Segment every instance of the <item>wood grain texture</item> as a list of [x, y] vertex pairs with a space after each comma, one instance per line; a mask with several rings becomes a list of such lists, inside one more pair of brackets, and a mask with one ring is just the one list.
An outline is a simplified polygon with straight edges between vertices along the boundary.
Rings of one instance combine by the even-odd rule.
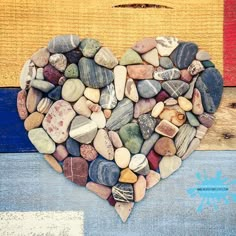
[[[147, 236], [174, 236], [172, 235], [185, 236], [190, 235], [195, 236], [199, 235], [204, 236], [221, 236], [223, 235], [232, 236], [236, 235], [236, 227], [235, 223], [236, 215], [236, 204], [230, 200], [228, 205], [222, 200], [218, 205], [219, 209], [215, 210], [211, 207], [206, 207], [200, 214], [196, 210], [201, 201], [200, 197], [191, 198], [187, 192], [188, 189], [195, 186], [198, 181], [195, 174], [198, 172], [202, 174], [206, 171], [207, 176], [211, 177], [215, 176], [218, 170], [222, 171], [222, 176], [232, 181], [236, 179], [236, 172], [235, 151], [195, 151], [183, 164], [179, 170], [168, 178], [159, 182], [157, 186], [147, 191], [144, 200], [136, 204], [127, 222], [123, 224], [113, 208], [106, 202], [84, 188], [78, 186], [67, 180], [64, 176], [57, 173], [43, 160], [43, 155], [37, 154], [0, 154], [0, 211], [20, 211], [24, 212], [37, 211], [79, 211], [84, 213], [84, 235], [89, 236], [122, 236], [120, 235]], [[236, 186], [229, 189], [230, 193], [236, 193]], [[49, 231], [47, 235], [51, 235]]]
[[[16, 107], [16, 100], [17, 92], [20, 90], [16, 88], [5, 88], [0, 88], [0, 93], [0, 152], [35, 152], [36, 150], [30, 142], [28, 138], [27, 133], [24, 128], [23, 122], [19, 119]], [[236, 150], [236, 98], [235, 96], [236, 92], [236, 88], [224, 88], [224, 92], [222, 101], [220, 106], [215, 116], [216, 117], [214, 126], [210, 128], [206, 136], [202, 141], [199, 150]]]
[[225, 0], [224, 3], [224, 57], [224, 82], [225, 86], [236, 86], [236, 0]]
[[130, 1], [124, 0], [109, 0], [99, 1], [95, 0], [85, 1], [75, 1], [71, 0], [65, 1], [60, 0], [56, 1], [51, 1], [43, 0], [36, 4], [35, 0], [1, 0], [0, 5], [0, 70], [0, 87], [19, 86], [18, 78], [22, 66], [27, 59], [40, 47], [45, 46], [51, 37], [60, 34], [74, 33], [83, 37], [93, 37], [98, 39], [105, 45], [112, 49], [117, 57], [120, 58], [124, 51], [135, 42], [143, 37], [167, 35], [175, 36], [182, 40], [193, 41], [211, 54], [213, 61], [222, 73], [223, 70], [223, 0], [161, 0], [157, 1], [153, 0], [148, 1], [149, 4], [158, 4], [167, 6], [173, 9], [157, 8], [146, 8], [142, 9], [126, 8], [113, 8], [114, 5], [133, 3], [143, 3], [143, 0]]

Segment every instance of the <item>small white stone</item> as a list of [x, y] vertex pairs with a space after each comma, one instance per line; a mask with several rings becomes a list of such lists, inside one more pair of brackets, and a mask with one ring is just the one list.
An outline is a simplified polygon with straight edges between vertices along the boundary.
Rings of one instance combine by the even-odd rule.
[[151, 114], [154, 118], [156, 118], [160, 115], [164, 108], [164, 103], [162, 102], [158, 102], [153, 108]]
[[121, 66], [119, 65], [114, 68], [114, 81], [115, 89], [117, 100], [121, 101], [124, 97], [124, 95], [126, 80], [127, 70], [125, 66]]
[[84, 92], [84, 96], [91, 101], [95, 103], [98, 103], [100, 98], [100, 90], [98, 89], [91, 88], [87, 87]]
[[157, 44], [157, 49], [160, 55], [163, 56], [169, 56], [179, 44], [178, 41], [178, 39], [174, 37], [169, 37], [161, 36], [163, 37], [158, 37], [156, 38]]
[[49, 58], [49, 60], [50, 64], [58, 70], [62, 72], [64, 71], [67, 65], [67, 61], [66, 57], [62, 54], [57, 53], [52, 55]]
[[150, 51], [142, 55], [142, 59], [149, 63], [150, 64], [156, 67], [160, 66], [159, 65], [159, 61], [158, 52], [156, 48], [155, 48]]
[[91, 111], [88, 107], [86, 103], [87, 101], [87, 100], [83, 95], [73, 106], [74, 110], [80, 115], [82, 115], [86, 117], [90, 117], [91, 113]]
[[37, 71], [36, 75], [36, 79], [43, 80], [44, 80], [43, 69], [44, 68], [38, 68]]
[[24, 65], [21, 71], [20, 78], [20, 85], [21, 89], [26, 89], [27, 87], [27, 86], [31, 80], [35, 79], [36, 75], [36, 69], [34, 64], [31, 60], [27, 60]]
[[128, 149], [124, 147], [120, 147], [122, 148], [117, 148], [115, 152], [115, 161], [118, 167], [119, 166], [120, 168], [124, 168], [128, 167], [130, 161], [131, 155]]
[[106, 119], [102, 110], [101, 110], [97, 112], [93, 112], [90, 118], [97, 124], [98, 128], [104, 128], [106, 124]]

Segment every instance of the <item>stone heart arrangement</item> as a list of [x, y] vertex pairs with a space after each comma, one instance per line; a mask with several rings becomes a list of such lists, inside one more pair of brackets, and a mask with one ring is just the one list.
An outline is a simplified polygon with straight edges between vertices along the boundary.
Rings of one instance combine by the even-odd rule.
[[81, 40], [77, 35], [62, 35], [54, 38], [49, 42], [47, 47], [39, 49], [24, 65], [20, 77], [20, 83], [22, 90], [18, 93], [17, 102], [18, 113], [24, 124], [31, 142], [39, 152], [45, 154], [45, 159], [56, 172], [63, 173], [66, 178], [78, 185], [83, 186], [109, 202], [115, 209], [124, 223], [130, 214], [135, 202], [139, 202], [144, 198], [146, 191], [179, 169], [183, 160], [187, 158], [199, 145], [201, 140], [212, 125], [214, 120], [213, 114], [219, 106], [223, 89], [223, 81], [221, 75], [210, 60], [210, 56], [206, 51], [200, 50], [195, 43], [179, 41], [176, 37], [168, 37], [146, 38], [136, 43], [126, 51], [119, 62], [109, 48], [101, 46], [100, 42], [94, 39], [88, 38]]

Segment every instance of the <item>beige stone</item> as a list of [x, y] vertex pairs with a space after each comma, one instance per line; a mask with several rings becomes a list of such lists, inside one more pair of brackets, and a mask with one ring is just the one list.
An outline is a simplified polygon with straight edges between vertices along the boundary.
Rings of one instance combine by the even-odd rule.
[[100, 98], [100, 90], [98, 89], [91, 88], [87, 87], [84, 91], [84, 96], [91, 101], [95, 103], [98, 103]]

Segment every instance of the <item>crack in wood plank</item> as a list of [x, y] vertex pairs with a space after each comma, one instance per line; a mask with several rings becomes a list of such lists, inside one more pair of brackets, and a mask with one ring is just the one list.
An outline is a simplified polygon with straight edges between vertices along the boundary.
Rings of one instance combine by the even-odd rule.
[[155, 4], [141, 3], [137, 4], [139, 3], [135, 3], [131, 4], [123, 4], [111, 6], [114, 8], [139, 8], [143, 9], [150, 8], [161, 8], [168, 9], [172, 9], [174, 8], [165, 5]]

